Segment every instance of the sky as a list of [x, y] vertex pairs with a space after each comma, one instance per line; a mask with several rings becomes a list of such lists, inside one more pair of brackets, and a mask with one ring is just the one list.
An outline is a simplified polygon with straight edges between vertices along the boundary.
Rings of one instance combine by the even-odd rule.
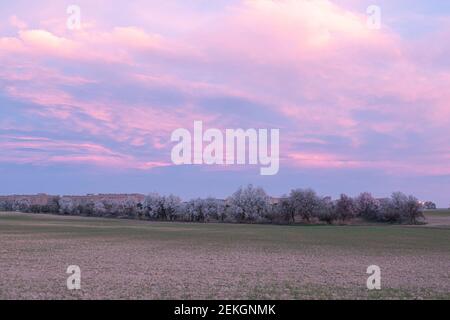
[[[174, 193], [186, 199], [201, 196], [225, 197], [242, 185], [252, 184], [264, 187], [270, 195], [279, 196], [295, 188], [313, 187], [318, 193], [337, 197], [341, 192], [354, 196], [366, 190], [382, 198], [397, 190], [412, 194], [423, 200], [433, 200], [441, 207], [450, 207], [450, 2], [438, 0], [250, 0], [128, 1], [122, 0], [32, 1], [0, 2], [0, 194], [23, 194], [36, 193], [65, 194], [149, 192]], [[274, 176], [260, 176], [258, 166], [174, 165], [171, 160], [171, 133], [178, 128], [192, 129], [195, 120], [202, 121], [207, 128], [263, 128], [280, 130], [280, 171]], [[67, 7], [73, 3], [81, 9], [81, 28], [67, 28]], [[380, 29], [368, 28], [367, 7], [376, 4], [381, 10]]]

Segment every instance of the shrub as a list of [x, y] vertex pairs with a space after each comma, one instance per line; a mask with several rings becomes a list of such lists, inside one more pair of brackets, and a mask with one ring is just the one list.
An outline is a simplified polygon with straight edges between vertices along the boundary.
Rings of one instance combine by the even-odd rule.
[[436, 210], [437, 208], [436, 204], [430, 201], [428, 201], [424, 203], [424, 208], [428, 210]]

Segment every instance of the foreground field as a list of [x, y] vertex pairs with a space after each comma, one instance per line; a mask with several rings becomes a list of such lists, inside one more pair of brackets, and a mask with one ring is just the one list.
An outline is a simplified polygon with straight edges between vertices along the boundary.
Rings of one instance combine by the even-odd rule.
[[[433, 298], [450, 299], [450, 212], [429, 213], [429, 220], [437, 223], [417, 227], [378, 225], [374, 226], [293, 226], [167, 223], [12, 213], [0, 213], [0, 299], [169, 299], [308, 299], [377, 298], [410, 299]], [[69, 265], [79, 265], [82, 273], [81, 290], [69, 291], [66, 286], [66, 270]], [[380, 266], [382, 291], [368, 291], [366, 287], [367, 267], [374, 264]]]

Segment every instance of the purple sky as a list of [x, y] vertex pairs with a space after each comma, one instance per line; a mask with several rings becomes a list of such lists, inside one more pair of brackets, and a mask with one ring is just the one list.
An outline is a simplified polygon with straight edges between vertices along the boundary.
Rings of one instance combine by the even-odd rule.
[[[370, 191], [379, 197], [398, 190], [414, 194], [422, 200], [432, 200], [442, 207], [450, 206], [450, 1], [384, 0], [372, 1], [340, 0], [168, 1], [75, 1], [81, 9], [81, 30], [70, 30], [66, 27], [68, 2], [60, 1], [17, 1], [0, 4], [0, 194], [46, 192], [56, 194], [78, 194], [104, 192], [173, 192], [185, 198], [210, 195], [224, 197], [241, 185], [251, 183], [263, 186], [271, 195], [280, 195], [298, 187], [312, 187], [322, 194], [336, 196], [341, 192], [355, 195], [362, 191]], [[273, 176], [259, 176], [259, 166], [175, 166], [171, 164], [171, 132], [178, 128], [192, 129], [194, 120], [201, 120], [208, 128], [280, 128], [280, 174]], [[380, 5], [382, 28], [377, 30], [368, 29], [366, 9], [371, 4]]]

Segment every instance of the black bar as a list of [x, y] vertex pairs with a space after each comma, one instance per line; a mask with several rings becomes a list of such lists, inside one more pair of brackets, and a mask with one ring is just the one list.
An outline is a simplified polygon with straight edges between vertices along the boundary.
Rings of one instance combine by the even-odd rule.
[[[61, 319], [68, 315], [82, 319], [94, 316], [102, 317], [106, 314], [112, 314], [117, 318], [121, 318], [125, 320], [131, 320], [131, 316], [141, 319], [168, 319], [172, 320], [209, 319], [312, 319], [319, 317], [325, 317], [334, 319], [339, 316], [349, 317], [353, 316], [362, 319], [372, 316], [386, 317], [390, 312], [390, 308], [398, 308], [403, 317], [417, 315], [433, 308], [434, 312], [448, 310], [449, 305], [448, 301], [308, 301], [270, 301], [260, 300], [250, 301], [224, 300], [212, 301], [198, 300], [182, 301], [174, 300], [152, 301], [110, 301], [0, 301], [1, 314], [6, 315], [8, 311], [16, 317], [25, 314], [29, 314], [50, 316], [54, 315]], [[177, 314], [177, 309], [183, 307], [183, 314]], [[207, 309], [206, 315], [199, 308]], [[189, 310], [189, 314], [185, 313]]]

